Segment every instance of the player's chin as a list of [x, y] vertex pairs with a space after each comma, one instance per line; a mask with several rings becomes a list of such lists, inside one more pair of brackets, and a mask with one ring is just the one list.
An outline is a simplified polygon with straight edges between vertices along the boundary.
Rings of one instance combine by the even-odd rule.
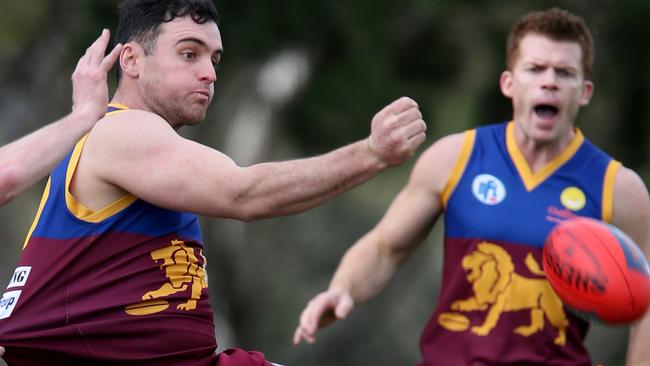
[[563, 131], [562, 126], [562, 122], [558, 120], [538, 120], [533, 123], [532, 127], [529, 132], [532, 138], [536, 141], [540, 143], [547, 143], [555, 141], [559, 138]]
[[553, 129], [549, 129], [539, 128], [536, 127], [529, 130], [529, 137], [536, 142], [542, 144], [550, 143], [558, 139], [558, 134], [557, 130]]
[[207, 113], [207, 106], [198, 106], [194, 105], [188, 109], [186, 114], [185, 119], [188, 125], [194, 125], [203, 122], [206, 117]]

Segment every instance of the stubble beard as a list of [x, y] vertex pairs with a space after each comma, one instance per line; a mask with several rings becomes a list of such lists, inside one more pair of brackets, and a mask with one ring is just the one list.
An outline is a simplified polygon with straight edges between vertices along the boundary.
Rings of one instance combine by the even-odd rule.
[[178, 128], [184, 125], [194, 125], [203, 121], [206, 117], [207, 107], [194, 104], [184, 104], [182, 100], [173, 98], [162, 100], [162, 98], [155, 97], [150, 101], [152, 111], [167, 120], [173, 127]]

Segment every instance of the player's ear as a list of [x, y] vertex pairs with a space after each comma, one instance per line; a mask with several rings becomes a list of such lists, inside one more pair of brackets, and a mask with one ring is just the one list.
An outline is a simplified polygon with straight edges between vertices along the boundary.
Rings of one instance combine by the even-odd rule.
[[140, 65], [140, 58], [143, 53], [141, 47], [137, 43], [129, 42], [124, 45], [119, 58], [120, 67], [122, 71], [122, 73], [128, 75], [133, 78], [138, 78], [140, 71], [139, 69]]
[[503, 95], [509, 98], [512, 98], [512, 91], [513, 77], [512, 73], [508, 70], [504, 71], [503, 71], [500, 77], [500, 88]]
[[582, 106], [587, 106], [589, 103], [594, 91], [594, 86], [593, 82], [589, 80], [585, 80], [583, 83], [583, 89], [579, 105]]

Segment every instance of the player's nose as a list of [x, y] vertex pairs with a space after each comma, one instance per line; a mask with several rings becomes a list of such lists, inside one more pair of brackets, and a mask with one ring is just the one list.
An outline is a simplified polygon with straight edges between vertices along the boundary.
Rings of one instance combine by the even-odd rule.
[[216, 70], [211, 60], [208, 59], [200, 63], [199, 74], [199, 79], [207, 83], [213, 83], [217, 80]]

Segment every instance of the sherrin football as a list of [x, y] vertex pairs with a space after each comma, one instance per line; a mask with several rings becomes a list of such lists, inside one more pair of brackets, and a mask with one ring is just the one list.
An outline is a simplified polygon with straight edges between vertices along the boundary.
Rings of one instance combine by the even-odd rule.
[[543, 266], [549, 283], [565, 304], [581, 313], [586, 313], [605, 323], [612, 324], [629, 324], [642, 317], [648, 309], [650, 302], [650, 267], [643, 253], [634, 241], [619, 229], [609, 224], [593, 219], [580, 217], [567, 220], [560, 223], [550, 232], [543, 248]]

